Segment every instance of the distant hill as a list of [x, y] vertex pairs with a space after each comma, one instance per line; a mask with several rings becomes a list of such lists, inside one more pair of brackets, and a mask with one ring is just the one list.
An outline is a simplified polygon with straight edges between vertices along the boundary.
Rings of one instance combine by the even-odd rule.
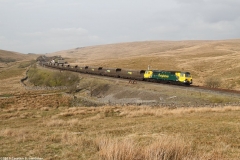
[[203, 41], [155, 41], [137, 42], [113, 44], [78, 48], [57, 52], [49, 54], [48, 56], [58, 55], [68, 58], [68, 62], [72, 63], [76, 63], [80, 65], [87, 65], [107, 67], [117, 67], [135, 69], [147, 69], [148, 64], [153, 69], [176, 70], [182, 70], [191, 72], [194, 79], [194, 84], [203, 85], [205, 81], [208, 77], [212, 77], [222, 80], [222, 86], [225, 88], [231, 88], [240, 89], [240, 39], [234, 40]]
[[67, 57], [74, 60], [86, 63], [86, 62], [91, 63], [96, 61], [94, 60], [108, 60], [106, 61], [117, 59], [121, 59], [135, 57], [148, 57], [175, 56], [179, 57], [186, 56], [198, 56], [202, 57], [211, 56], [211, 54], [222, 53], [236, 52], [240, 50], [240, 39], [238, 40], [233, 40], [211, 41], [156, 41], [136, 42], [124, 43], [103, 45], [86, 47], [82, 47], [68, 50], [61, 51], [49, 54], [49, 56], [56, 56], [60, 55], [63, 57]]
[[23, 54], [16, 52], [8, 51], [4, 50], [0, 50], [0, 63], [17, 61], [28, 60], [34, 59], [39, 55], [31, 54]]

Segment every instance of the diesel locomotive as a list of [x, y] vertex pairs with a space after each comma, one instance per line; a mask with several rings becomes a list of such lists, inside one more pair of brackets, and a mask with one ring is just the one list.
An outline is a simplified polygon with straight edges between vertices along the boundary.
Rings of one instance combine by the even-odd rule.
[[118, 68], [108, 68], [100, 67], [80, 66], [76, 65], [74, 66], [68, 65], [70, 64], [51, 62], [43, 62], [42, 65], [63, 70], [67, 70], [81, 73], [98, 75], [105, 76], [120, 78], [130, 79], [133, 80], [137, 80], [153, 82], [162, 83], [181, 84], [188, 85], [192, 84], [192, 77], [190, 73], [190, 72], [173, 71], [159, 70], [133, 70]]

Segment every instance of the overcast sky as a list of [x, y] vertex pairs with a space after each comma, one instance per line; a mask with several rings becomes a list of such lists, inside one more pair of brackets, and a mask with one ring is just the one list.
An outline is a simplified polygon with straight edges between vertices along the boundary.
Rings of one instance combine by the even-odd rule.
[[15, 51], [22, 53], [49, 53], [62, 50], [80, 47], [125, 42], [163, 40], [210, 40], [233, 39], [240, 38], [240, 0], [0, 0], [0, 49]]

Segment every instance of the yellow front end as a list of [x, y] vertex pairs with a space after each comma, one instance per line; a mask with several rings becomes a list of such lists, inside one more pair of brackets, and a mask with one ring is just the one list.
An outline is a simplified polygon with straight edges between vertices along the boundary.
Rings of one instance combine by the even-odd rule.
[[192, 77], [190, 73], [188, 72], [177, 72], [175, 73], [177, 77], [179, 82], [190, 85], [191, 83], [192, 85]]
[[145, 78], [152, 78], [153, 71], [147, 70], [146, 72], [145, 70], [144, 77]]

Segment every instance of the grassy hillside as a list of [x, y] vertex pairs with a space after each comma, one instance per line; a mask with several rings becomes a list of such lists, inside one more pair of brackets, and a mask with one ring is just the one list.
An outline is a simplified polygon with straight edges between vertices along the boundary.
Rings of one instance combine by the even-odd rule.
[[77, 48], [69, 50], [53, 53], [50, 55], [60, 55], [68, 58], [68, 62], [83, 65], [87, 65], [109, 67], [117, 67], [135, 69], [147, 69], [148, 65], [153, 69], [178, 70], [182, 70], [191, 72], [193, 76], [195, 85], [203, 85], [207, 77], [214, 77], [222, 80], [222, 88], [240, 89], [240, 65], [239, 61], [240, 57], [240, 40], [222, 40], [220, 41], [156, 41], [138, 42], [115, 44], [97, 46]]
[[9, 51], [1, 50], [0, 51], [0, 84], [1, 82], [0, 89], [0, 94], [5, 93], [10, 93], [23, 90], [22, 89], [19, 83], [20, 79], [24, 77], [25, 76], [27, 67], [34, 63], [37, 56], [38, 55], [30, 54], [23, 54]]
[[[3, 60], [10, 59], [17, 61], [25, 60], [29, 60], [33, 59], [37, 57], [37, 55], [31, 54], [23, 54], [15, 52], [3, 50], [0, 50], [0, 58], [5, 59]], [[3, 62], [5, 61], [0, 61], [0, 63]]]

